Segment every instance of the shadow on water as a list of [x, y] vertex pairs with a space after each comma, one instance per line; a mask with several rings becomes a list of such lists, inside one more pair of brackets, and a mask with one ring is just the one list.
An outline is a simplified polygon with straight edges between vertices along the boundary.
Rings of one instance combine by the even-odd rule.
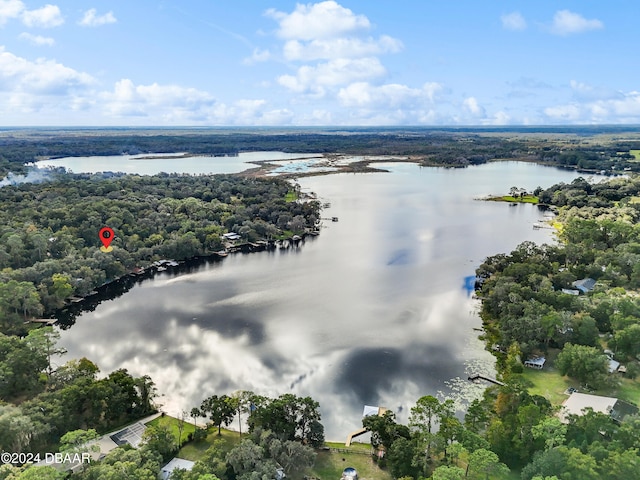
[[95, 294], [87, 296], [77, 303], [73, 303], [54, 312], [53, 317], [57, 319], [56, 325], [63, 330], [67, 330], [75, 324], [77, 318], [88, 312], [94, 312], [98, 306], [106, 302], [113, 301], [127, 293], [136, 286], [153, 279], [157, 276], [162, 275], [174, 277], [195, 272], [206, 265], [211, 265], [219, 263], [224, 259], [216, 255], [208, 257], [199, 257], [188, 260], [173, 268], [164, 272], [159, 272], [154, 269], [149, 269], [140, 275], [130, 274], [124, 276], [118, 279], [103, 285], [95, 289]]

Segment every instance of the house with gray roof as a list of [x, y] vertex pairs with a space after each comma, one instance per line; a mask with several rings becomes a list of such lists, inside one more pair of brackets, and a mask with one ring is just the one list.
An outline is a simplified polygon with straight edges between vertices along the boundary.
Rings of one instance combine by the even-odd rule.
[[595, 412], [610, 415], [612, 419], [619, 423], [623, 422], [628, 415], [638, 415], [638, 408], [635, 406], [616, 398], [573, 392], [565, 402], [563, 402], [562, 407], [559, 413], [560, 420], [564, 423], [568, 423], [569, 419], [569, 415], [584, 415], [586, 409], [590, 408]]
[[576, 289], [583, 293], [587, 293], [593, 290], [594, 286], [595, 288], [596, 280], [588, 277], [583, 279], [575, 281], [572, 284]]

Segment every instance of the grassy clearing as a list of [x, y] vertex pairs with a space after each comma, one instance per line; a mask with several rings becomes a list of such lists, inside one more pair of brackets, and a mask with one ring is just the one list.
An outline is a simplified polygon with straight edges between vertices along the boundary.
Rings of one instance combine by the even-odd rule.
[[[236, 446], [241, 440], [239, 433], [237, 432], [224, 429], [221, 430], [221, 436], [218, 436], [217, 432], [217, 428], [211, 430], [206, 439], [198, 442], [192, 442], [182, 447], [177, 456], [188, 460], [195, 461], [199, 460], [204, 454], [206, 450], [213, 446], [215, 441], [219, 439], [221, 440], [220, 448], [225, 454]], [[243, 433], [242, 438], [246, 438], [246, 434]]]
[[535, 204], [539, 203], [539, 197], [532, 195], [527, 195], [515, 197], [508, 195], [501, 196], [491, 197], [487, 200], [494, 201], [498, 201], [514, 203], [528, 203]]
[[286, 195], [285, 196], [285, 201], [288, 203], [294, 202], [298, 200], [298, 196], [297, 192], [293, 191], [288, 191]]
[[[305, 475], [321, 479], [339, 479], [344, 469], [348, 467], [357, 468], [360, 480], [392, 480], [391, 474], [380, 469], [373, 461], [369, 453], [371, 448], [369, 444], [356, 443], [349, 447], [345, 447], [343, 443], [327, 443], [328, 447], [348, 450], [344, 452], [318, 451], [315, 464], [312, 468], [298, 472], [292, 472], [291, 478], [301, 478]], [[224, 455], [238, 444], [241, 440], [238, 432], [222, 429], [222, 436], [217, 436], [217, 429], [212, 429], [205, 440], [198, 442], [192, 442], [182, 447], [178, 453], [178, 457], [193, 461], [198, 461], [217, 439], [221, 440], [220, 447]], [[163, 420], [163, 423], [154, 421], [150, 424], [167, 424], [173, 431], [173, 425], [177, 423], [177, 419], [165, 416], [156, 420]], [[245, 433], [242, 438], [246, 438]]]
[[564, 393], [566, 389], [570, 387], [579, 388], [578, 383], [562, 375], [554, 369], [545, 367], [544, 371], [526, 368], [522, 375], [534, 385], [529, 390], [530, 394], [535, 394], [543, 396], [549, 400], [554, 405], [561, 405], [564, 400], [569, 397]]
[[358, 478], [361, 480], [391, 480], [393, 477], [387, 472], [379, 468], [374, 462], [370, 455], [365, 455], [353, 453], [341, 453], [319, 452], [316, 459], [315, 466], [306, 474], [321, 479], [339, 479], [344, 469], [348, 467], [354, 467], [358, 472]]
[[[167, 427], [172, 433], [174, 437], [177, 445], [179, 434], [179, 421], [177, 418], [166, 415], [157, 418], [148, 423], [149, 426], [163, 427]], [[189, 434], [195, 432], [195, 426], [191, 423], [184, 421], [181, 437], [182, 444], [185, 442]]]
[[[580, 386], [578, 382], [566, 376], [562, 376], [555, 368], [545, 366], [545, 370], [537, 370], [526, 368], [522, 375], [534, 385], [528, 390], [532, 394], [536, 394], [544, 396], [554, 405], [560, 405], [568, 396], [564, 393], [567, 388], [573, 387], [585, 393], [589, 393], [597, 395], [619, 398], [636, 405], [640, 405], [640, 382], [622, 377], [620, 374], [615, 374], [620, 382], [620, 386], [614, 389], [600, 390], [591, 392], [587, 392]], [[547, 364], [552, 363], [548, 360]]]
[[630, 150], [629, 153], [634, 156], [634, 157], [636, 161], [640, 161], [640, 150]]
[[365, 443], [354, 442], [347, 448], [344, 443], [338, 442], [327, 442], [325, 443], [327, 447], [334, 448], [350, 450], [371, 452], [371, 444]]
[[616, 397], [636, 405], [640, 405], [640, 382], [626, 378], [622, 378], [619, 388], [614, 391]]

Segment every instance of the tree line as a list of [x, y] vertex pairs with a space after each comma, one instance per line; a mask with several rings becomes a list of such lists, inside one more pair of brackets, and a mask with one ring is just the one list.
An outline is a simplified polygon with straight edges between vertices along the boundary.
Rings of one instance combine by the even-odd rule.
[[0, 333], [0, 437], [0, 451], [17, 452], [47, 452], [56, 447], [61, 437], [69, 431], [80, 429], [96, 429], [102, 432], [154, 412], [155, 387], [150, 377], [133, 377], [124, 369], [117, 370], [102, 378], [98, 378], [99, 368], [92, 362], [85, 358], [70, 361], [54, 370], [52, 359], [65, 352], [57, 344], [60, 334], [50, 326], [30, 331], [25, 337], [9, 336]]
[[[0, 331], [7, 333], [24, 333], [23, 320], [63, 307], [65, 299], [73, 295], [83, 296], [97, 287], [158, 259], [169, 258], [180, 260], [212, 253], [224, 248], [223, 234], [230, 231], [238, 233], [243, 241], [253, 241], [304, 232], [313, 227], [319, 216], [319, 204], [314, 201], [305, 202], [287, 201], [287, 194], [296, 187], [280, 179], [247, 178], [223, 175], [205, 176], [171, 175], [142, 176], [134, 175], [65, 175], [53, 181], [39, 184], [25, 184], [0, 188]], [[114, 229], [113, 252], [101, 253], [98, 232], [105, 225]]]
[[[633, 133], [633, 127], [621, 132], [614, 143], [606, 137], [600, 139], [595, 136], [602, 133], [602, 129], [572, 128], [558, 131], [556, 135], [542, 137], [532, 128], [517, 129], [429, 128], [406, 128], [366, 128], [353, 129], [346, 135], [343, 130], [298, 129], [287, 132], [218, 129], [205, 131], [168, 130], [74, 131], [45, 131], [23, 132], [19, 135], [6, 134], [0, 137], [0, 179], [9, 173], [24, 174], [29, 170], [28, 164], [39, 159], [78, 156], [163, 153], [187, 152], [191, 154], [216, 156], [233, 155], [248, 151], [282, 151], [292, 153], [340, 153], [358, 155], [406, 155], [421, 156], [425, 165], [464, 167], [497, 159], [511, 159], [533, 161], [570, 168], [613, 173], [627, 170], [638, 171], [640, 166], [630, 151], [640, 149], [640, 142], [629, 136], [630, 140], [624, 140], [625, 133]], [[591, 142], [584, 142], [580, 135], [591, 138]], [[542, 129], [550, 133], [554, 129]]]

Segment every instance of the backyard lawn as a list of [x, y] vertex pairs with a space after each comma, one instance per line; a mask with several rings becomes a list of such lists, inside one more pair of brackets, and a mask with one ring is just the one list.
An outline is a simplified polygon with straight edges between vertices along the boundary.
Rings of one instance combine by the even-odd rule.
[[[193, 461], [199, 460], [204, 454], [206, 450], [212, 446], [216, 440], [220, 439], [221, 441], [220, 448], [225, 454], [242, 441], [238, 432], [222, 429], [221, 432], [222, 436], [218, 436], [216, 428], [211, 431], [205, 440], [189, 443], [181, 448], [177, 455], [178, 457]], [[242, 438], [246, 438], [245, 433]]]
[[[369, 454], [371, 449], [369, 444], [354, 443], [351, 447], [346, 447], [341, 443], [330, 443], [326, 446], [340, 449], [340, 452], [318, 451], [314, 467], [301, 472], [292, 472], [291, 478], [301, 478], [305, 475], [312, 478], [323, 479], [339, 479], [344, 469], [348, 467], [353, 467], [358, 471], [360, 480], [392, 480], [391, 475], [379, 468], [373, 461]], [[238, 432], [222, 429], [222, 437], [217, 436], [217, 429], [215, 429], [202, 441], [189, 443], [181, 448], [177, 455], [178, 457], [193, 461], [197, 461], [204, 455], [205, 451], [213, 445], [216, 440], [221, 439], [220, 447], [224, 453], [229, 451], [241, 441]], [[178, 420], [168, 416], [157, 418], [150, 425], [167, 425], [174, 433], [177, 441], [178, 433], [177, 426]], [[189, 432], [193, 432], [194, 426], [189, 423]], [[183, 434], [183, 439], [188, 434]]]
[[564, 392], [570, 387], [579, 388], [578, 382], [572, 380], [567, 377], [562, 376], [556, 369], [546, 367], [542, 370], [538, 370], [526, 368], [522, 375], [534, 385], [529, 390], [530, 394], [535, 394], [543, 396], [549, 400], [554, 405], [560, 405], [568, 396]]
[[[370, 455], [365, 455], [361, 453], [333, 452], [319, 452], [317, 456], [315, 466], [306, 473], [309, 476], [315, 477], [323, 480], [340, 479], [344, 469], [348, 467], [352, 467], [356, 469], [360, 480], [391, 480], [393, 477], [387, 472], [380, 469], [374, 462]], [[345, 448], [343, 444], [341, 448]], [[357, 451], [359, 449], [353, 448]]]
[[[179, 435], [179, 419], [166, 415], [157, 418], [148, 423], [147, 425], [152, 426], [161, 426], [168, 427], [171, 432], [172, 432], [177, 445], [178, 441]], [[195, 426], [191, 423], [184, 421], [183, 425], [183, 429], [181, 435], [181, 440], [183, 444], [185, 442], [189, 434], [195, 432]]]

